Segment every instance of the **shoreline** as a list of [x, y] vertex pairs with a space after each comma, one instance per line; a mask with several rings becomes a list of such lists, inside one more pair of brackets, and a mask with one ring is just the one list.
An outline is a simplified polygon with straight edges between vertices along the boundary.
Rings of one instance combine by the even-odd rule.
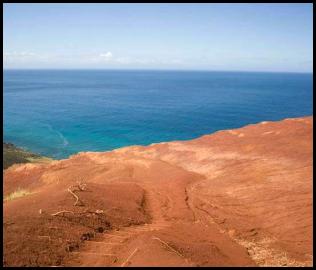
[[[19, 151], [26, 153], [29, 155], [32, 155], [40, 161], [40, 159], [45, 159], [53, 161], [57, 161], [66, 160], [72, 157], [73, 156], [78, 155], [84, 153], [102, 153], [116, 151], [124, 148], [131, 147], [146, 147], [161, 144], [177, 142], [185, 142], [197, 140], [205, 136], [209, 136], [215, 134], [219, 132], [223, 132], [231, 130], [237, 130], [241, 128], [249, 127], [250, 126], [263, 124], [270, 123], [275, 123], [283, 121], [291, 121], [300, 118], [306, 118], [313, 117], [313, 114], [309, 115], [307, 115], [296, 117], [289, 117], [278, 120], [266, 120], [254, 123], [247, 124], [243, 126], [235, 128], [229, 129], [222, 129], [215, 131], [211, 133], [204, 134], [195, 138], [190, 139], [165, 141], [157, 142], [146, 144], [133, 144], [120, 147], [109, 150], [91, 151], [79, 151], [62, 158], [56, 158], [44, 155], [41, 155], [30, 150], [26, 149], [23, 147], [15, 145], [14, 143], [8, 142], [3, 141], [3, 145], [8, 144], [6, 145], [10, 145], [15, 148]], [[32, 161], [28, 161], [31, 162], [36, 162], [36, 160]], [[18, 162], [21, 163], [23, 162]]]

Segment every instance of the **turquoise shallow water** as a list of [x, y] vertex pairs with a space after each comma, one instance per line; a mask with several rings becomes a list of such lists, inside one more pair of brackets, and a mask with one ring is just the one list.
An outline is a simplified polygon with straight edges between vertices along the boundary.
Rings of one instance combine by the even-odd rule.
[[284, 118], [312, 115], [313, 80], [311, 74], [278, 73], [214, 72], [182, 71], [107, 71], [85, 70], [4, 70], [4, 140], [38, 153], [56, 158], [63, 158], [80, 151], [104, 151], [135, 144], [144, 145], [157, 142], [190, 139], [219, 130], [235, 128], [251, 123], [268, 120], [280, 120]]

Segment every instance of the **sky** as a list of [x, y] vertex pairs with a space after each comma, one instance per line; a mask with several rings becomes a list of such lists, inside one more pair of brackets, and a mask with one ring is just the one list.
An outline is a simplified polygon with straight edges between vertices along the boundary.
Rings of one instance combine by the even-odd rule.
[[6, 3], [4, 7], [3, 28], [4, 32], [3, 51], [5, 69], [132, 69], [216, 70], [235, 71], [313, 72], [313, 4], [157, 4], [14, 4]]

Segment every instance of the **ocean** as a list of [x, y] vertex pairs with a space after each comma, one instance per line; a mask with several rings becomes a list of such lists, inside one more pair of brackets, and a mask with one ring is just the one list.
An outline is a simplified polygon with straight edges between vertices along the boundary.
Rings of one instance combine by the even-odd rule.
[[106, 151], [130, 145], [146, 145], [159, 142], [191, 139], [220, 130], [236, 128], [261, 121], [272, 121], [292, 117], [299, 117], [313, 114], [313, 81], [312, 74], [294, 73], [230, 72], [186, 71], [139, 71], [91, 70], [4, 70], [4, 141], [13, 143], [30, 151], [58, 159], [66, 158], [70, 155], [83, 151]]

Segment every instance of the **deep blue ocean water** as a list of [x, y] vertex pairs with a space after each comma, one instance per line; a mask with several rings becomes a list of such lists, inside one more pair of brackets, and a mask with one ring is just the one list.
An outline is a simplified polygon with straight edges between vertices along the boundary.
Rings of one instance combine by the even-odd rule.
[[122, 71], [70, 70], [4, 70], [4, 140], [38, 153], [56, 158], [64, 158], [80, 151], [104, 151], [130, 145], [144, 145], [165, 141], [191, 139], [223, 129], [237, 128], [251, 123], [310, 115], [313, 113], [313, 83], [312, 74], [278, 73], [171, 71]]

